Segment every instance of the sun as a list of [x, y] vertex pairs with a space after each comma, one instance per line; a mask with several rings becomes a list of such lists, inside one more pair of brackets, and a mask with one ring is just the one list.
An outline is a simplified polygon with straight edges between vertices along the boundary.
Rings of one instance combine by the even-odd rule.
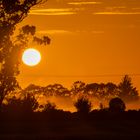
[[39, 64], [39, 63], [41, 60], [41, 55], [39, 51], [33, 48], [28, 48], [30, 49], [26, 49], [23, 53], [22, 58], [23, 63], [29, 66], [34, 66], [38, 64]]

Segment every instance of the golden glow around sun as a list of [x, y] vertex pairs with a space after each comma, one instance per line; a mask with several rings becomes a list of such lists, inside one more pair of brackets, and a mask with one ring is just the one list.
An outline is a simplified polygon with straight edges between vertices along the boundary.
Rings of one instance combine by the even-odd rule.
[[41, 55], [39, 51], [35, 49], [31, 48], [28, 48], [30, 49], [26, 49], [23, 53], [22, 58], [23, 63], [29, 66], [34, 66], [38, 64], [41, 60]]

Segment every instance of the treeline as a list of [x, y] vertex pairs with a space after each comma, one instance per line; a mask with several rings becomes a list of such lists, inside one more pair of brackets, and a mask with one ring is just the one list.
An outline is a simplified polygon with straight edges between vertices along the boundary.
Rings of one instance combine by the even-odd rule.
[[[89, 111], [87, 111], [87, 112], [91, 111], [94, 107], [95, 103], [93, 101], [93, 108], [91, 107], [92, 102], [88, 103], [92, 100], [89, 99], [94, 99], [98, 100], [100, 104], [98, 105], [100, 109], [104, 109], [105, 108], [104, 103], [104, 101], [106, 101], [108, 105], [110, 101], [114, 98], [118, 98], [123, 101], [126, 102], [134, 102], [134, 101], [138, 103], [140, 100], [140, 98], [137, 90], [133, 85], [130, 77], [126, 75], [118, 85], [111, 83], [103, 84], [105, 83], [97, 84], [98, 83], [85, 84], [84, 82], [78, 81], [73, 84], [70, 90], [66, 88], [59, 84], [49, 85], [45, 87], [37, 86], [32, 84], [30, 85], [26, 88], [17, 92], [13, 92], [7, 95], [4, 100], [2, 105], [1, 108], [2, 111], [12, 111], [16, 110], [18, 112], [31, 112], [38, 111], [53, 110], [57, 108], [55, 103], [53, 103], [48, 99], [51, 97], [60, 97], [73, 99], [74, 98], [79, 101], [78, 104], [73, 103], [76, 107], [78, 111], [79, 110], [78, 106], [83, 106], [84, 110], [86, 110], [85, 108], [87, 107]], [[40, 97], [44, 99], [46, 99], [44, 104], [40, 104], [39, 99], [40, 101]], [[86, 100], [79, 100], [79, 97], [81, 99], [88, 99]], [[80, 102], [81, 104], [79, 105]]]
[[49, 85], [45, 87], [39, 86], [32, 84], [31, 84], [27, 87], [18, 93], [23, 95], [26, 94], [32, 94], [35, 96], [39, 96], [52, 97], [50, 96], [69, 97], [71, 98], [82, 95], [95, 98], [101, 100], [105, 100], [109, 101], [111, 98], [118, 97], [128, 102], [139, 100], [139, 94], [137, 89], [133, 85], [131, 78], [127, 75], [125, 75], [122, 80], [118, 85], [111, 82], [104, 84], [106, 83], [91, 83], [87, 84], [81, 81], [78, 81], [74, 82], [71, 88], [72, 89], [67, 89], [67, 88], [60, 84], [55, 84]]
[[27, 117], [27, 119], [30, 115], [32, 116], [38, 114], [40, 115], [40, 112], [44, 117], [44, 113], [46, 117], [46, 113], [48, 115], [47, 118], [50, 116], [52, 118], [58, 117], [60, 115], [61, 120], [65, 115], [66, 119], [67, 117], [71, 117], [69, 119], [74, 117], [81, 118], [86, 117], [92, 114], [96, 116], [97, 114], [100, 117], [101, 114], [107, 115], [107, 117], [110, 113], [113, 114], [115, 113], [120, 114], [134, 114], [132, 115], [139, 114], [140, 116], [140, 109], [138, 110], [130, 110], [126, 111], [126, 106], [124, 101], [120, 98], [116, 97], [111, 99], [108, 103], [109, 104], [107, 108], [103, 108], [105, 107], [101, 104], [100, 105], [100, 109], [93, 109], [94, 103], [91, 102], [88, 97], [82, 96], [78, 97], [76, 101], [72, 103], [74, 104], [73, 105], [76, 109], [76, 111], [72, 113], [73, 112], [67, 111], [62, 110], [64, 109], [58, 109], [56, 105], [55, 104], [48, 101], [44, 105], [40, 105], [35, 98], [35, 97], [29, 94], [27, 94], [22, 98], [11, 98], [7, 99], [7, 103], [3, 103], [1, 107], [1, 111], [0, 114], [1, 118], [3, 115], [1, 114], [6, 114], [7, 117], [12, 117], [11, 120], [14, 116], [14, 118], [20, 117], [21, 118]]
[[[13, 112], [13, 111], [20, 112], [31, 112], [55, 110], [57, 109], [57, 105], [49, 101], [49, 96], [50, 97], [61, 97], [69, 99], [70, 98], [75, 98], [75, 96], [77, 101], [73, 102], [73, 105], [76, 107], [77, 111], [82, 110], [81, 112], [90, 112], [94, 107], [94, 102], [92, 103], [90, 99], [95, 98], [99, 100], [100, 101], [99, 108], [101, 109], [105, 109], [104, 103], [101, 101], [106, 100], [107, 103], [110, 107], [110, 101], [113, 99], [119, 99], [118, 103], [115, 103], [114, 107], [119, 107], [124, 111], [126, 107], [125, 104], [128, 101], [138, 101], [137, 104], [139, 101], [139, 97], [138, 92], [135, 87], [133, 87], [130, 77], [126, 75], [118, 85], [117, 85], [113, 83], [102, 84], [104, 83], [98, 84], [96, 83], [86, 84], [80, 81], [75, 82], [72, 86], [73, 87], [69, 90], [61, 85], [59, 84], [49, 85], [45, 87], [37, 86], [32, 84], [30, 85], [26, 88], [18, 92], [13, 92], [6, 96], [1, 107], [2, 112], [8, 111]], [[48, 99], [48, 101], [47, 99], [44, 104], [40, 104], [39, 101], [40, 97]]]

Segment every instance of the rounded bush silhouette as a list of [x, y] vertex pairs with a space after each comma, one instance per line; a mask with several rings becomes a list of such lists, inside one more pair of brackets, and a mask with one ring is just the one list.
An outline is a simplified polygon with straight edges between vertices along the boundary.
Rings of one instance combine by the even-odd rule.
[[121, 99], [117, 97], [112, 99], [111, 99], [109, 103], [109, 110], [114, 112], [118, 112], [125, 111], [126, 107], [124, 101]]

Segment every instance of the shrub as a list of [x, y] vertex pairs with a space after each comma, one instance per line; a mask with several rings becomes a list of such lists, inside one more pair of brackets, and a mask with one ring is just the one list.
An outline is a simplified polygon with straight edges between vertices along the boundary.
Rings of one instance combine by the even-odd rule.
[[109, 110], [115, 112], [125, 111], [126, 107], [125, 104], [121, 98], [116, 97], [116, 98], [111, 99], [109, 103]]
[[88, 98], [82, 97], [78, 98], [78, 99], [74, 104], [75, 108], [76, 106], [77, 112], [82, 113], [89, 113], [91, 111], [92, 105]]

